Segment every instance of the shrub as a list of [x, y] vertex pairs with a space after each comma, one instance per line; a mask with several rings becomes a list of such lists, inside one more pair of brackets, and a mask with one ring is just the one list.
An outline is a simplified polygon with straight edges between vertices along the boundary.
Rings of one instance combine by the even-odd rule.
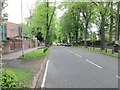
[[94, 40], [94, 45], [99, 46], [100, 44], [100, 40], [96, 40], [95, 42]]
[[14, 88], [18, 86], [18, 81], [14, 73], [14, 72], [6, 70], [7, 69], [2, 69], [2, 75], [0, 85], [2, 88]]
[[111, 41], [113, 42], [108, 42], [108, 45], [114, 45], [115, 43], [115, 41]]

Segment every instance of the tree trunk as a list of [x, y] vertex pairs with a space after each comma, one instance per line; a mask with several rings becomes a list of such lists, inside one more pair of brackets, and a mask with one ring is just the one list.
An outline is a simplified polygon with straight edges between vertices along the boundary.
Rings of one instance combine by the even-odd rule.
[[[46, 4], [47, 8], [46, 21], [46, 32], [45, 45], [46, 46], [48, 47], [49, 43], [51, 42], [49, 38], [50, 38], [49, 35], [50, 28], [53, 17], [56, 7], [54, 3], [54, 9], [50, 18], [50, 21], [49, 18], [49, 1], [47, 0]], [[55, 3], [56, 3], [56, 2], [55, 1]]]
[[71, 33], [69, 33], [69, 37], [70, 45], [72, 40], [71, 37]]
[[100, 30], [101, 42], [101, 50], [104, 50], [105, 48], [105, 15], [103, 14], [101, 14], [101, 23]]
[[82, 30], [80, 32], [80, 41], [83, 40], [84, 36], [83, 38], [83, 34], [84, 34]]
[[85, 48], [87, 48], [87, 32], [88, 34], [87, 30], [88, 26], [88, 21], [86, 21], [84, 33], [84, 40], [85, 38], [84, 43]]
[[116, 32], [115, 37], [116, 35], [115, 40], [118, 41], [119, 40], [120, 30], [120, 13], [119, 15], [120, 11], [120, 2], [118, 2], [117, 8], [117, 12], [116, 25]]
[[48, 1], [46, 2], [47, 8], [46, 21], [46, 33], [45, 44], [46, 48], [48, 45], [49, 39], [48, 41], [49, 37], [49, 23], [48, 25], [49, 21], [49, 17], [48, 13], [50, 12], [48, 12], [49, 6], [49, 2]]
[[[111, 43], [112, 39], [112, 34], [113, 30], [112, 32], [113, 26], [113, 15], [111, 12], [110, 21], [110, 25], [109, 38], [109, 43]], [[111, 7], [110, 7], [112, 13], [113, 8], [113, 3], [111, 1]]]
[[76, 29], [75, 33], [76, 37], [76, 45], [78, 45], [78, 31]]

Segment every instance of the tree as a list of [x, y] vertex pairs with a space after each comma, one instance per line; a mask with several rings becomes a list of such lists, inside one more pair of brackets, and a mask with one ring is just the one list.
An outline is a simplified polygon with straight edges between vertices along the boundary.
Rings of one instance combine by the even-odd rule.
[[[71, 32], [73, 35], [73, 39], [74, 37], [77, 45], [78, 43], [78, 38], [80, 37], [82, 40], [83, 38], [82, 36], [84, 36], [84, 38], [85, 43], [84, 44], [86, 48], [87, 46], [88, 30], [89, 22], [90, 24], [91, 17], [94, 12], [93, 10], [94, 4], [92, 3], [81, 2], [77, 3], [76, 2], [72, 3], [66, 4], [67, 8], [68, 9], [64, 15], [68, 14], [67, 15], [66, 18], [63, 19], [62, 23], [65, 23], [61, 25], [63, 27], [65, 25], [64, 31], [65, 29], [69, 35], [67, 36], [71, 37]], [[80, 31], [80, 35], [78, 35], [79, 33]], [[82, 35], [83, 33], [84, 31], [84, 35]], [[67, 25], [64, 24], [68, 23], [67, 24]], [[68, 27], [68, 28], [65, 27], [69, 26]], [[71, 39], [70, 40], [71, 42]]]
[[106, 18], [106, 14], [110, 13], [109, 12], [109, 8], [107, 7], [109, 7], [109, 3], [105, 2], [101, 2], [97, 3], [93, 3], [98, 7], [96, 9], [97, 11], [100, 15], [101, 20], [100, 27], [100, 42], [101, 50], [104, 50], [105, 48], [105, 26]]
[[54, 12], [55, 14], [55, 10], [56, 8], [54, 3], [54, 8], [52, 13], [50, 17], [50, 21], [49, 18], [49, 1], [47, 0], [46, 5], [47, 10], [46, 15], [46, 35], [45, 42], [45, 46], [48, 46], [49, 44], [49, 34], [51, 23], [53, 18]]
[[112, 40], [113, 28], [113, 2], [110, 2], [110, 24], [109, 37], [109, 42], [110, 44]]
[[54, 33], [54, 31], [50, 29], [53, 27], [54, 27], [55, 24], [53, 24], [56, 17], [52, 17], [55, 15], [55, 3], [53, 7], [53, 3], [45, 2], [37, 2], [37, 3], [33, 11], [33, 15], [32, 13], [31, 17], [29, 17], [27, 21], [29, 22], [29, 24], [27, 28], [28, 28], [27, 31], [28, 33], [30, 30], [31, 34], [34, 34], [35, 36], [39, 36], [41, 35], [37, 35], [41, 33], [42, 36], [40, 37], [43, 37], [44, 42], [45, 40], [45, 45], [48, 46], [50, 41], [52, 37], [51, 36], [52, 33]]
[[85, 22], [83, 23], [85, 24], [84, 27], [84, 45], [87, 49], [87, 43], [88, 31], [88, 27], [91, 17], [94, 12], [93, 7], [95, 6], [91, 3], [83, 3], [81, 7], [82, 8], [82, 12], [83, 16]]
[[117, 5], [117, 10], [116, 23], [116, 32], [115, 36], [116, 36], [115, 40], [118, 41], [120, 37], [120, 2], [118, 2]]

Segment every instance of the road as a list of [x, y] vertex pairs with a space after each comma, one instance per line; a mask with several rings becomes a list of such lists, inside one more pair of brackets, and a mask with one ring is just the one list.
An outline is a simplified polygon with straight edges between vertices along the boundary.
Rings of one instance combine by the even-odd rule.
[[47, 73], [44, 87], [49, 88], [118, 88], [118, 79], [120, 78], [118, 75], [118, 59], [116, 58], [97, 53], [84, 50], [76, 48], [66, 47], [57, 46], [53, 46], [51, 49], [50, 55], [48, 59], [49, 59], [49, 61], [47, 69]]

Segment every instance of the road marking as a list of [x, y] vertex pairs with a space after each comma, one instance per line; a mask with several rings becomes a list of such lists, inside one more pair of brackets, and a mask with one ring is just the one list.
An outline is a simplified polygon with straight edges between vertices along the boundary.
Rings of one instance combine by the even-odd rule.
[[78, 55], [80, 54], [74, 54], [77, 56], [81, 58], [83, 56]]
[[120, 79], [120, 76], [116, 76], [116, 77]]
[[41, 88], [44, 88], [45, 82], [46, 79], [48, 66], [49, 60], [48, 60], [46, 64], [46, 67], [43, 79], [42, 83]]
[[98, 67], [98, 68], [102, 68], [102, 67], [98, 65], [87, 59], [85, 59], [85, 60], [94, 65]]

